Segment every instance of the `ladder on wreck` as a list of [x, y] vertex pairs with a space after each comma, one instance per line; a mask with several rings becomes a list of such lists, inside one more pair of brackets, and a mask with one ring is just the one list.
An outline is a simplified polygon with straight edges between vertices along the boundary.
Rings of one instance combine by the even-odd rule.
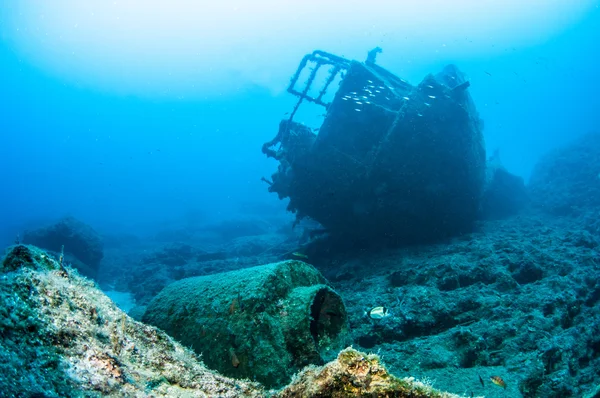
[[[322, 99], [328, 91], [329, 87], [338, 75], [343, 79], [352, 62], [346, 59], [320, 50], [316, 50], [311, 53], [304, 56], [290, 82], [287, 91], [299, 98], [289, 118], [290, 123], [301, 105], [305, 101], [311, 102], [324, 107], [328, 109], [330, 102], [326, 102]], [[316, 96], [308, 95], [311, 89], [320, 68], [331, 66], [328, 77]], [[303, 88], [297, 88], [298, 80], [305, 68], [312, 67], [310, 74]]]

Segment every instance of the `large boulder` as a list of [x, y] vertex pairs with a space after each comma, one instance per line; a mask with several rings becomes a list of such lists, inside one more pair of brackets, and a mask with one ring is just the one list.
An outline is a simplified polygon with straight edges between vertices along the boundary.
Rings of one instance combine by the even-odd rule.
[[[103, 244], [100, 235], [90, 226], [72, 217], [65, 217], [54, 224], [34, 230], [26, 231], [23, 239], [25, 243], [31, 244], [59, 253], [64, 252], [65, 256], [65, 262], [69, 262], [73, 266], [79, 270], [82, 274], [91, 278], [97, 278], [99, 265], [104, 255], [103, 248]], [[75, 258], [68, 258], [72, 256]]]
[[217, 274], [183, 279], [168, 286], [150, 302], [142, 320], [147, 323], [159, 327], [177, 340], [201, 354], [205, 364], [227, 376], [243, 378], [252, 378], [270, 387], [280, 387], [289, 381], [294, 374], [308, 364], [320, 364], [329, 359], [333, 359], [339, 350], [347, 344], [347, 315], [341, 297], [329, 287], [323, 276], [311, 265], [298, 261], [290, 260], [276, 263]]
[[567, 146], [557, 149], [543, 157], [535, 167], [528, 186], [533, 206], [554, 215], [571, 215], [576, 216], [586, 212], [600, 209], [600, 133], [590, 133], [582, 136]]

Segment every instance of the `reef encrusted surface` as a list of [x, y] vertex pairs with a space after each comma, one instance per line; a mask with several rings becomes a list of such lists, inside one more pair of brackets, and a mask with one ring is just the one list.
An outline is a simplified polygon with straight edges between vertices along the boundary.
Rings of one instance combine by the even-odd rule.
[[7, 396], [29, 396], [33, 394], [50, 397], [93, 396], [131, 397], [154, 396], [221, 396], [225, 397], [262, 396], [265, 390], [257, 384], [225, 378], [207, 369], [193, 352], [177, 343], [163, 332], [133, 320], [120, 310], [89, 280], [79, 276], [74, 270], [64, 268], [46, 252], [32, 246], [17, 245], [11, 248], [2, 265], [0, 277], [0, 298], [3, 304], [0, 316], [0, 333], [2, 337], [0, 356], [0, 391]]
[[333, 396], [456, 397], [456, 395], [441, 393], [426, 385], [410, 379], [399, 379], [389, 374], [376, 356], [363, 354], [351, 349], [342, 351], [337, 360], [322, 367], [308, 367], [290, 385], [278, 391], [267, 390], [258, 383], [224, 377], [206, 368], [198, 356], [156, 328], [134, 321], [123, 312], [89, 280], [82, 277], [74, 270], [66, 267], [47, 253], [33, 246], [18, 245], [10, 248], [0, 267], [0, 298], [3, 304], [0, 310], [0, 391], [7, 397], [27, 396], [52, 397], [198, 397]]
[[[380, 352], [388, 368], [395, 374], [436, 380], [435, 386], [444, 390], [472, 392], [490, 397], [498, 396], [553, 397], [582, 396], [600, 383], [600, 236], [587, 231], [574, 219], [557, 219], [531, 214], [511, 219], [484, 223], [479, 232], [449, 242], [387, 251], [375, 254], [341, 256], [320, 269], [345, 300], [354, 343], [358, 349]], [[384, 319], [373, 320], [363, 315], [365, 310], [376, 305], [385, 305], [392, 315]], [[507, 383], [506, 391], [490, 383], [490, 376], [501, 376]], [[479, 381], [480, 376], [485, 380], [483, 387]]]
[[405, 397], [422, 398], [426, 397], [445, 398], [459, 398], [460, 396], [435, 390], [430, 384], [417, 381], [412, 378], [400, 379], [388, 373], [377, 355], [367, 355], [350, 348], [340, 352], [337, 359], [321, 367], [309, 366], [299, 373], [290, 384], [277, 395], [283, 398], [304, 397]]

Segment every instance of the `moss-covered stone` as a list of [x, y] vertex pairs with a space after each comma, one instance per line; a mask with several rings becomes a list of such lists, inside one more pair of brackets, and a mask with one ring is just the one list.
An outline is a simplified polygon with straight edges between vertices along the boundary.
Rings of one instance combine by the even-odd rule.
[[7, 251], [7, 254], [1, 264], [0, 272], [9, 272], [16, 271], [23, 267], [27, 267], [36, 270], [56, 270], [61, 268], [60, 263], [55, 259], [43, 251], [34, 246], [18, 244], [20, 245], [11, 246]]
[[321, 274], [312, 266], [300, 261], [289, 260], [282, 262], [219, 274], [185, 279], [169, 285], [152, 301], [143, 317], [143, 321], [161, 328], [179, 341], [201, 354], [207, 365], [228, 376], [255, 379], [270, 387], [280, 387], [289, 381], [293, 374], [309, 364], [321, 364], [334, 358], [339, 350], [345, 347], [347, 334], [346, 312], [342, 300], [329, 286]]

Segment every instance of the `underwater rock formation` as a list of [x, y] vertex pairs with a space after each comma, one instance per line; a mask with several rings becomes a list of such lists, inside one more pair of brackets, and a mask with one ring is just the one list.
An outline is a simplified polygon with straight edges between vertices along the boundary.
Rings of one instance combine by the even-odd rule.
[[482, 216], [485, 219], [496, 219], [505, 218], [517, 214], [521, 211], [529, 204], [529, 200], [526, 187], [523, 178], [522, 178], [511, 173], [501, 164], [497, 150], [492, 157], [488, 160], [486, 171], [486, 182], [481, 206]]
[[528, 186], [533, 205], [546, 212], [555, 215], [578, 215], [591, 210], [600, 211], [600, 133], [589, 133], [581, 137], [565, 147], [557, 149], [542, 158], [533, 170]]
[[[486, 160], [481, 121], [468, 91], [469, 83], [455, 66], [449, 65], [436, 75], [429, 75], [415, 87], [373, 63], [360, 63], [317, 51], [304, 58], [287, 91], [301, 97], [290, 118], [281, 122], [276, 137], [263, 145], [263, 153], [279, 162], [277, 171], [268, 182], [270, 192], [276, 192], [281, 199], [290, 198], [288, 209], [296, 214], [298, 219], [309, 217], [319, 222], [332, 234], [356, 241], [386, 241], [394, 243], [413, 243], [450, 236], [470, 230], [478, 217], [485, 180]], [[325, 106], [327, 114], [318, 134], [291, 119], [303, 100]], [[323, 89], [312, 87], [318, 68], [331, 68], [332, 72]], [[342, 75], [339, 89], [330, 103], [324, 102], [324, 94], [338, 73]], [[295, 88], [298, 78], [305, 68], [313, 68], [305, 87]], [[308, 95], [309, 89], [320, 94], [314, 97]]]
[[400, 380], [388, 374], [377, 358], [351, 350], [344, 350], [335, 361], [320, 368], [310, 366], [287, 387], [279, 391], [268, 391], [258, 383], [228, 378], [206, 368], [197, 355], [158, 329], [132, 320], [92, 283], [69, 268], [64, 268], [49, 254], [33, 246], [18, 245], [10, 248], [0, 266], [0, 335], [0, 390], [4, 396], [53, 397], [247, 397], [348, 396], [348, 392], [364, 396], [425, 397], [455, 397], [409, 379]]
[[321, 364], [333, 358], [348, 342], [345, 307], [339, 295], [329, 287], [321, 274], [312, 266], [302, 262], [290, 260], [282, 262], [211, 275], [185, 279], [171, 284], [153, 299], [142, 319], [146, 323], [159, 327], [182, 343], [194, 349], [203, 359], [206, 364], [227, 376], [257, 380], [269, 387], [280, 387], [289, 381], [292, 375], [308, 364]]
[[[35, 245], [45, 249], [60, 253], [64, 246], [65, 261], [70, 263], [84, 275], [94, 279], [97, 278], [99, 265], [104, 255], [102, 241], [99, 234], [90, 226], [72, 217], [65, 217], [54, 224], [49, 226], [25, 232], [23, 239], [24, 243]], [[76, 259], [70, 259], [68, 255], [72, 255]]]
[[[329, 259], [327, 269], [321, 269], [345, 300], [354, 348], [381, 353], [391, 373], [435, 380], [438, 388], [455, 392], [465, 391], [489, 397], [581, 397], [600, 383], [600, 243], [586, 231], [577, 227], [578, 220], [570, 218], [557, 219], [524, 214], [507, 220], [485, 221], [479, 231], [451, 242], [349, 256], [345, 254]], [[392, 315], [379, 321], [363, 316], [364, 310], [377, 305], [385, 305]], [[506, 391], [488, 382], [493, 375], [501, 376], [507, 383]], [[331, 275], [349, 274], [353, 276], [336, 280]], [[479, 375], [485, 380], [485, 386], [479, 383]]]
[[389, 374], [376, 355], [367, 355], [352, 349], [347, 349], [339, 353], [337, 360], [322, 367], [308, 367], [295, 377], [294, 381], [277, 395], [282, 398], [309, 397], [331, 397], [335, 398], [354, 397], [400, 397], [423, 398], [427, 397], [444, 398], [459, 398], [458, 395], [437, 391], [429, 385], [410, 378], [400, 379]]
[[132, 320], [91, 282], [68, 269], [63, 269], [58, 262], [46, 253], [32, 246], [19, 245], [11, 248], [1, 265], [0, 292], [3, 305], [0, 314], [0, 332], [2, 336], [0, 356], [0, 390], [7, 396], [44, 396], [48, 397], [107, 396], [111, 397], [138, 396], [175, 397], [187, 394], [200, 397], [215, 396], [237, 397], [241, 395], [260, 396], [264, 389], [257, 384], [224, 378], [204, 367], [195, 354], [155, 328]]

